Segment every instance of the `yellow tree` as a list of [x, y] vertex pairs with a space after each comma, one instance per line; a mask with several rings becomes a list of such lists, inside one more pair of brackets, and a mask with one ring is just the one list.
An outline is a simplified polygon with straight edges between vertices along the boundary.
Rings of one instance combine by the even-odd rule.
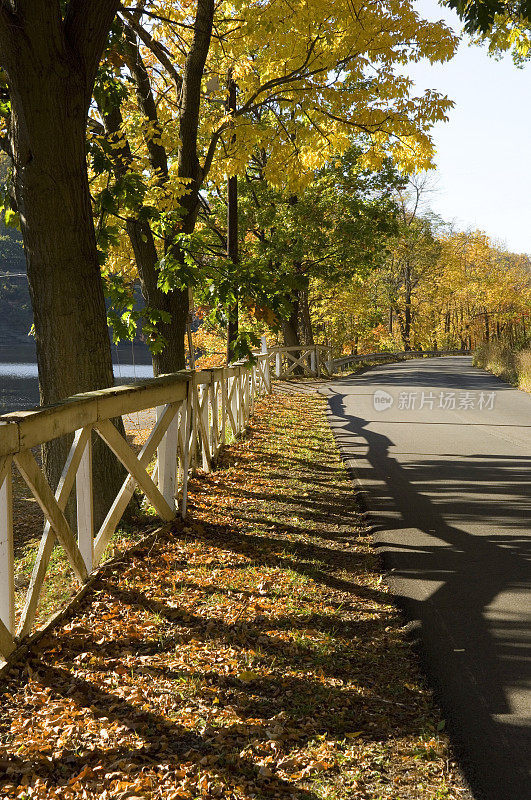
[[[128, 73], [134, 90], [121, 99], [122, 120], [114, 131], [117, 151], [126, 138], [132, 156], [124, 159], [125, 169], [151, 178], [143, 204], [162, 208], [167, 224], [161, 239], [150, 222], [154, 236], [150, 262], [151, 284], [181, 297], [201, 272], [193, 268], [187, 250], [201, 204], [201, 191], [209, 178], [221, 182], [227, 176], [243, 171], [252, 153], [266, 147], [268, 154], [265, 178], [275, 185], [289, 183], [293, 192], [299, 191], [331, 154], [346, 149], [353, 132], [362, 131], [368, 139], [367, 163], [377, 164], [388, 154], [406, 168], [430, 165], [432, 150], [429, 130], [434, 123], [445, 118], [451, 102], [433, 91], [415, 97], [410, 80], [403, 75], [404, 64], [424, 57], [433, 62], [452, 57], [456, 39], [443, 24], [422, 21], [408, 0], [388, 3], [356, 4], [342, 0], [329, 6], [315, 0], [295, 6], [285, 0], [229, 3], [208, 7], [209, 0], [201, 0], [197, 3], [147, 3], [124, 8], [121, 13], [129, 44], [140, 56], [147, 85], [140, 92], [144, 98], [148, 89], [157, 118], [139, 102], [139, 79], [128, 48], [114, 47], [110, 55], [118, 59], [116, 80]], [[227, 78], [238, 83], [236, 111], [226, 112]], [[163, 368], [170, 369], [182, 365], [182, 341], [175, 341], [170, 349], [174, 355]], [[153, 156], [155, 148], [165, 150], [163, 170]], [[181, 301], [172, 313], [182, 317], [184, 305]], [[169, 334], [183, 340], [181, 325]]]
[[441, 324], [440, 336], [443, 342], [466, 344], [472, 346], [495, 337], [500, 338], [524, 315], [528, 314], [531, 306], [531, 273], [528, 257], [510, 253], [495, 246], [483, 231], [453, 233], [443, 237], [437, 284], [437, 294], [440, 302]]

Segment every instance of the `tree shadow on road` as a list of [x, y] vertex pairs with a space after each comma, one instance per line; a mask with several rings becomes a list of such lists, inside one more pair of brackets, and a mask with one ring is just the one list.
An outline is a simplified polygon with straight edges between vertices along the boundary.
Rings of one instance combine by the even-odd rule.
[[[346, 412], [345, 395], [338, 393], [329, 396], [332, 428], [357, 483], [361, 485], [377, 535], [376, 540], [390, 573], [391, 586], [417, 634], [422, 659], [449, 723], [455, 747], [461, 758], [462, 767], [478, 797], [490, 800], [514, 800], [525, 797], [528, 789], [529, 728], [504, 717], [512, 712], [506, 686], [521, 692], [529, 676], [526, 652], [530, 637], [525, 633], [524, 608], [511, 600], [529, 585], [529, 540], [524, 533], [528, 528], [530, 458], [470, 456], [459, 460], [426, 456], [402, 464], [391, 455], [392, 440], [374, 430], [369, 421]], [[500, 594], [508, 599], [510, 621], [500, 619], [489, 607]], [[397, 381], [411, 385], [412, 375], [397, 375]], [[460, 519], [474, 534], [452, 523]]]

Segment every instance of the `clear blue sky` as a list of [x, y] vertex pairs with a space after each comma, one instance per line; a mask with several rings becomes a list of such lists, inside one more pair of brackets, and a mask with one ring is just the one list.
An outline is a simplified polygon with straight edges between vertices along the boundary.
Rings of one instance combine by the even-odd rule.
[[[514, 252], [531, 253], [531, 62], [522, 69], [516, 68], [509, 55], [500, 61], [490, 58], [484, 47], [470, 46], [466, 38], [460, 44], [457, 55], [449, 62], [432, 66], [429, 62], [411, 65], [406, 71], [420, 89], [431, 88], [447, 95], [455, 104], [449, 115], [449, 121], [435, 126], [433, 136], [437, 152], [436, 156], [437, 170], [432, 176], [438, 190], [430, 197], [429, 206], [447, 221], [454, 221], [458, 229], [479, 228]], [[439, 6], [436, 0], [416, 0], [416, 8], [424, 18], [432, 20], [444, 19], [456, 31], [462, 29], [458, 17], [450, 10]]]

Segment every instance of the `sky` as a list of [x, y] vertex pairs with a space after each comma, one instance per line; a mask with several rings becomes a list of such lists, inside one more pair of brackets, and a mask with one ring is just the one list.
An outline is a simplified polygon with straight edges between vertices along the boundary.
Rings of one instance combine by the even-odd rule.
[[[428, 61], [410, 65], [405, 71], [415, 82], [417, 89], [433, 89], [447, 95], [455, 104], [449, 115], [449, 122], [435, 125], [432, 136], [435, 144], [437, 169], [433, 174], [432, 182], [436, 188], [428, 200], [431, 209], [460, 230], [482, 229], [494, 240], [514, 252], [531, 254], [531, 62], [522, 69], [515, 67], [510, 56], [498, 61], [488, 56], [485, 47], [470, 46], [464, 38], [455, 57], [444, 64], [431, 65]], [[453, 11], [439, 6], [436, 0], [416, 0], [415, 7], [425, 19], [435, 20], [444, 19], [456, 32], [461, 30], [460, 20]]]

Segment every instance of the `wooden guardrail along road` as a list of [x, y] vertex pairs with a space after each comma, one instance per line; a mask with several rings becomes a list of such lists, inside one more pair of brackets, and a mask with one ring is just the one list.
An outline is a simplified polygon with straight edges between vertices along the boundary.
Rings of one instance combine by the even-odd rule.
[[[121, 386], [71, 397], [56, 405], [0, 416], [0, 662], [5, 660], [32, 631], [47, 570], [55, 541], [59, 542], [79, 583], [83, 584], [97, 567], [137, 487], [141, 489], [161, 519], [168, 521], [180, 514], [186, 516], [188, 474], [195, 464], [209, 471], [230, 434], [236, 437], [245, 430], [257, 396], [271, 392], [270, 355], [263, 339], [262, 351], [249, 362], [238, 362], [227, 367], [198, 371], [184, 371], [150, 380], [141, 384]], [[18, 470], [44, 514], [46, 521], [22, 611], [17, 621], [15, 613], [15, 573], [13, 539], [12, 467]], [[127, 470], [127, 476], [99, 530], [93, 530], [92, 439], [93, 431], [103, 440]], [[68, 434], [74, 437], [57, 489], [54, 493], [32, 451], [34, 447]], [[157, 421], [138, 455], [110, 422], [113, 418], [152, 408], [157, 408]], [[73, 531], [64, 513], [74, 486], [77, 506], [77, 536]], [[157, 461], [152, 475], [147, 468], [156, 454]]]
[[464, 355], [469, 355], [471, 350], [455, 349], [449, 350], [415, 351], [416, 350], [402, 351], [393, 351], [351, 355], [329, 360], [326, 365], [329, 372], [334, 373], [341, 370], [350, 365], [362, 363], [366, 361], [376, 361], [385, 360], [391, 358], [409, 358]]
[[379, 361], [391, 358], [428, 357], [450, 355], [468, 355], [470, 350], [406, 351], [382, 352], [350, 355], [332, 359], [332, 347], [323, 345], [299, 345], [288, 347], [275, 347], [269, 348], [269, 355], [270, 369], [276, 378], [282, 378], [319, 377], [332, 375], [354, 364], [359, 364], [365, 361]]

